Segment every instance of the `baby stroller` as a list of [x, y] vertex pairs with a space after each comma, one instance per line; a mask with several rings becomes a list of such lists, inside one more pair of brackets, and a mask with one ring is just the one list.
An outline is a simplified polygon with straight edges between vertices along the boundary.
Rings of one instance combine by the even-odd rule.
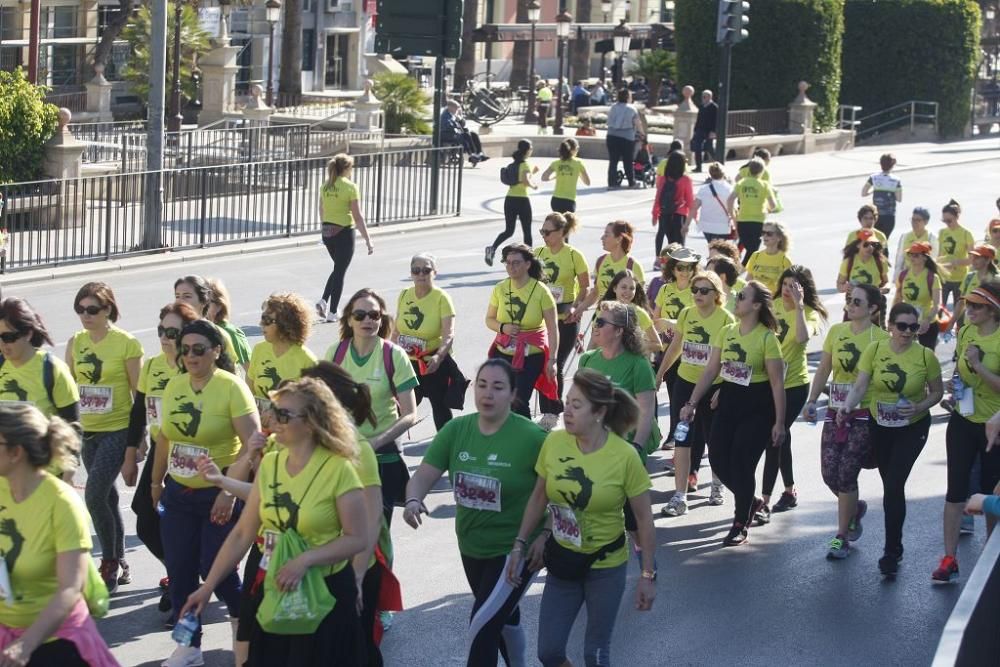
[[[636, 183], [640, 183], [644, 187], [655, 187], [656, 181], [656, 166], [659, 160], [654, 153], [652, 145], [647, 141], [647, 137], [641, 135], [636, 138], [635, 147], [635, 156], [632, 160]], [[615, 176], [616, 185], [621, 186], [625, 179], [624, 171], [619, 169]]]

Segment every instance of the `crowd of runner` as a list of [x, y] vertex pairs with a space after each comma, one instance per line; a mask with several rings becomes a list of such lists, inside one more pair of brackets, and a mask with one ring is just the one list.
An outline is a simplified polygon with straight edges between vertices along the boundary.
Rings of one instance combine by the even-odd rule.
[[[286, 291], [268, 295], [259, 313], [263, 339], [251, 348], [243, 331], [230, 322], [230, 298], [222, 282], [195, 275], [178, 277], [155, 322], [160, 349], [145, 351], [133, 335], [115, 325], [121, 314], [111, 285], [92, 281], [81, 286], [72, 303], [81, 325], [58, 359], [42, 316], [20, 297], [0, 300], [0, 446], [0, 665], [117, 665], [92, 620], [107, 613], [109, 596], [131, 580], [116, 479], [134, 487], [137, 537], [162, 564], [160, 608], [178, 645], [165, 667], [202, 666], [200, 615], [214, 592], [229, 613], [236, 665], [382, 665], [379, 644], [392, 613], [401, 611], [400, 583], [393, 574], [392, 531], [396, 507], [413, 530], [426, 522], [425, 496], [445, 473], [454, 489], [456, 542], [474, 601], [468, 631], [468, 665], [529, 665], [519, 601], [540, 570], [546, 571], [538, 622], [537, 659], [545, 666], [567, 665], [567, 642], [581, 608], [586, 606], [585, 664], [606, 666], [630, 557], [640, 568], [632, 602], [640, 611], [653, 608], [658, 579], [654, 518], [686, 515], [706, 457], [711, 471], [709, 505], [733, 505], [732, 523], [722, 543], [734, 548], [798, 503], [790, 426], [800, 417], [821, 425], [822, 478], [837, 501], [825, 557], [848, 558], [870, 505], [857, 492], [861, 469], [879, 470], [886, 537], [878, 570], [891, 578], [903, 557], [907, 478], [928, 437], [932, 407], [948, 411], [943, 557], [930, 576], [940, 583], [957, 579], [956, 551], [964, 515], [1000, 512], [1000, 500], [991, 496], [1000, 476], [1000, 335], [999, 218], [982, 230], [963, 227], [959, 202], [944, 202], [936, 235], [928, 208], [913, 208], [909, 232], [894, 223], [903, 192], [890, 154], [864, 185], [857, 226], [844, 240], [836, 287], [847, 301], [842, 314], [826, 310], [810, 269], [790, 257], [790, 233], [773, 215], [781, 205], [761, 150], [730, 181], [722, 164], [710, 164], [706, 181], [695, 184], [679, 149], [660, 161], [653, 210], [658, 260], [649, 275], [634, 257], [635, 227], [622, 219], [607, 223], [599, 250], [575, 248], [577, 183], [590, 180], [570, 138], [540, 179], [555, 179], [555, 191], [534, 247], [528, 189], [540, 186], [528, 141], [521, 142], [508, 168], [507, 227], [484, 252], [487, 265], [498, 255], [508, 276], [493, 287], [485, 314], [464, 319], [495, 334], [487, 357], [468, 380], [453, 357], [456, 311], [449, 293], [435, 285], [438, 267], [433, 253], [417, 253], [410, 262], [411, 283], [393, 302], [369, 287], [340, 300], [358, 229], [372, 253], [347, 155], [333, 158], [318, 207], [334, 269], [318, 304]], [[436, 432], [418, 468], [409, 471], [399, 446], [426, 399]], [[653, 512], [648, 456], [659, 448], [673, 449], [674, 494]], [[307, 347], [316, 318], [339, 327], [339, 339], [320, 355]], [[935, 349], [940, 336], [956, 339], [954, 374], [945, 380]], [[694, 221], [709, 244], [705, 259], [685, 245]], [[810, 341], [824, 337], [816, 371], [806, 362]], [[80, 461], [87, 470], [83, 499], [70, 484]], [[666, 385], [669, 409], [660, 415], [656, 392]], [[520, 218], [524, 242], [507, 244]], [[469, 383], [475, 408], [463, 412]]]

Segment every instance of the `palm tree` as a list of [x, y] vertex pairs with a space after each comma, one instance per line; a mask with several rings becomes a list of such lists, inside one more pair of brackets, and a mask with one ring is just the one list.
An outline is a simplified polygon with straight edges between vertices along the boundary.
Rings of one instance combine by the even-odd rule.
[[675, 66], [675, 54], [664, 49], [653, 49], [646, 51], [633, 61], [628, 69], [629, 74], [643, 77], [649, 89], [647, 108], [659, 104], [659, 97], [664, 79], [673, 78]]
[[431, 100], [429, 96], [421, 90], [416, 80], [407, 73], [381, 72], [373, 78], [373, 94], [381, 101], [384, 115], [384, 130], [386, 134], [412, 133], [417, 134], [428, 134], [432, 131], [424, 115]]
[[283, 0], [283, 22], [278, 91], [287, 95], [298, 98], [302, 92], [301, 80], [302, 62], [302, 0]]

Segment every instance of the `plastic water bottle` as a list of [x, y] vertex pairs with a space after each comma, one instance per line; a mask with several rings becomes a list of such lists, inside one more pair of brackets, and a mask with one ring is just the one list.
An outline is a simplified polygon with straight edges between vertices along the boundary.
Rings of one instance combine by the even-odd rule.
[[897, 410], [901, 410], [905, 407], [911, 407], [912, 405], [911, 401], [908, 400], [903, 394], [899, 394], [898, 399], [896, 404]]
[[193, 639], [194, 635], [198, 630], [199, 624], [198, 620], [194, 613], [189, 612], [181, 618], [177, 620], [171, 635], [173, 640], [178, 644], [182, 646], [190, 646]]
[[814, 402], [807, 405], [806, 419], [807, 423], [811, 426], [817, 426], [817, 410]]
[[956, 368], [952, 377], [953, 393], [954, 401], [958, 402], [964, 399], [966, 387], [957, 368]]
[[680, 421], [676, 426], [674, 430], [674, 442], [685, 442], [689, 432], [689, 423], [686, 421]]
[[954, 335], [951, 330], [949, 330], [943, 334], [943, 342], [945, 343], [949, 343], [954, 337]]

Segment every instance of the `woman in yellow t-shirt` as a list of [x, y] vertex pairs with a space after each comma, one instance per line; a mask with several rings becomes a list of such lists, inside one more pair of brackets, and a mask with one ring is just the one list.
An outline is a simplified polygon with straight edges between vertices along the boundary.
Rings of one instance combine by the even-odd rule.
[[[634, 306], [636, 313], [639, 328], [643, 335], [643, 346], [646, 353], [657, 352], [663, 348], [653, 317], [649, 311], [650, 306], [646, 300], [646, 295], [641, 282], [631, 270], [624, 270], [617, 273], [599, 302], [612, 301]], [[592, 334], [589, 349], [595, 349], [597, 345]]]
[[4, 527], [4, 589], [8, 600], [0, 606], [0, 661], [5, 665], [91, 665], [105, 667], [118, 666], [97, 630], [81, 592], [87, 579], [91, 546], [90, 528], [84, 504], [74, 489], [45, 471], [51, 465], [67, 470], [75, 469], [79, 448], [79, 438], [74, 429], [58, 416], [49, 419], [37, 408], [26, 403], [0, 405], [0, 522]]
[[[548, 572], [543, 593], [538, 634], [538, 656], [544, 665], [566, 664], [566, 643], [581, 606], [586, 605], [588, 619], [584, 643], [585, 661], [596, 664], [609, 654], [616, 616], [625, 589], [628, 552], [625, 536], [624, 506], [630, 506], [636, 518], [638, 543], [641, 554], [641, 571], [634, 600], [639, 611], [650, 611], [656, 596], [655, 539], [649, 491], [652, 484], [635, 448], [625, 439], [639, 417], [639, 407], [633, 397], [603, 374], [591, 369], [578, 370], [566, 398], [565, 431], [554, 431], [545, 439], [535, 467], [538, 477], [511, 550], [507, 571], [508, 581], [519, 586], [521, 563], [530, 536], [536, 531], [548, 507], [552, 531], [544, 547], [544, 563]], [[573, 566], [584, 553], [594, 561], [580, 572]]]
[[854, 240], [844, 248], [843, 253], [844, 258], [840, 266], [837, 281], [837, 287], [839, 292], [849, 292], [854, 285], [865, 284], [873, 285], [888, 292], [887, 284], [889, 279], [889, 268], [883, 252], [883, 245], [875, 236], [873, 230], [863, 229], [857, 232]]
[[496, 285], [492, 291], [485, 320], [488, 328], [497, 333], [488, 354], [506, 359], [517, 371], [515, 412], [531, 419], [531, 394], [537, 387], [539, 394], [553, 400], [558, 400], [556, 379], [557, 363], [554, 351], [560, 346], [556, 304], [551, 292], [543, 282], [542, 264], [527, 245], [511, 244], [502, 249], [502, 257], [509, 277]]
[[[765, 506], [763, 500], [754, 496], [757, 463], [767, 447], [780, 447], [786, 435], [785, 418], [784, 366], [777, 336], [778, 322], [774, 313], [771, 293], [759, 281], [751, 281], [738, 293], [735, 314], [737, 322], [723, 327], [711, 336], [709, 361], [680, 414], [680, 420], [691, 423], [704, 396], [718, 392], [715, 424], [726, 424], [725, 428], [712, 428], [708, 443], [710, 463], [713, 471], [734, 495], [734, 522], [723, 542], [724, 546], [737, 546], [747, 542], [749, 526], [755, 513]], [[718, 389], [713, 388], [719, 376], [724, 380]]]
[[[225, 350], [236, 366], [245, 372], [247, 364], [239, 363], [240, 354], [230, 333], [211, 317], [212, 303], [216, 295], [211, 281], [199, 275], [186, 275], [176, 280], [174, 284], [174, 297], [176, 302], [188, 304], [197, 312], [199, 316], [208, 319], [218, 326], [224, 334]], [[247, 359], [249, 359], [249, 350], [247, 350]]]
[[353, 258], [355, 246], [354, 228], [357, 227], [366, 244], [369, 256], [375, 251], [360, 206], [360, 197], [357, 186], [350, 180], [354, 164], [353, 158], [343, 153], [334, 156], [329, 162], [327, 168], [327, 178], [320, 190], [319, 206], [322, 240], [334, 265], [321, 297], [316, 306], [319, 317], [331, 323], [336, 320], [346, 272]]
[[590, 187], [590, 177], [583, 162], [577, 156], [579, 149], [579, 144], [576, 139], [568, 138], [562, 141], [558, 147], [559, 159], [551, 164], [541, 176], [541, 181], [548, 181], [554, 173], [556, 179], [556, 183], [550, 203], [551, 210], [558, 213], [575, 213], [576, 209], [577, 187], [578, 180]]
[[763, 222], [761, 235], [764, 248], [756, 251], [751, 254], [746, 264], [746, 281], [757, 280], [763, 284], [774, 294], [778, 292], [780, 275], [793, 264], [787, 255], [790, 245], [790, 241], [784, 225], [776, 221]]
[[[357, 604], [358, 592], [351, 559], [366, 549], [369, 542], [363, 486], [355, 467], [360, 449], [348, 414], [325, 384], [313, 378], [303, 378], [284, 385], [272, 394], [276, 435], [283, 448], [265, 455], [240, 520], [221, 545], [204, 583], [187, 597], [182, 612], [202, 613], [214, 592], [234, 575], [234, 569], [258, 539], [265, 545], [259, 568], [268, 569], [271, 551], [287, 530], [294, 530], [307, 542], [308, 550], [283, 564], [273, 578], [282, 592], [296, 589], [310, 568], [318, 568], [336, 603], [311, 635], [276, 634], [265, 631], [257, 622], [251, 622], [248, 662], [253, 665], [294, 665], [302, 667], [363, 664], [363, 650], [357, 640], [362, 630]], [[264, 585], [255, 589], [255, 603], [259, 605], [266, 593]]]
[[[67, 342], [66, 361], [79, 388], [81, 421], [84, 433], [82, 459], [88, 474], [85, 497], [102, 549], [101, 573], [110, 592], [131, 581], [128, 565], [124, 561], [124, 532], [118, 494], [115, 483], [120, 472], [130, 472], [131, 478], [124, 479], [127, 485], [135, 485], [135, 450], [127, 451], [127, 438], [129, 418], [142, 362], [143, 348], [133, 336], [112, 324], [119, 319], [119, 310], [112, 289], [106, 283], [92, 282], [82, 286], [75, 296], [74, 307], [84, 328]], [[128, 468], [123, 470], [126, 455], [134, 457]]]
[[435, 428], [439, 431], [453, 417], [448, 402], [449, 386], [459, 371], [451, 352], [454, 343], [455, 309], [451, 297], [443, 290], [435, 286], [434, 279], [437, 274], [437, 260], [432, 254], [420, 253], [410, 259], [410, 273], [413, 286], [402, 291], [399, 296], [391, 340], [405, 350], [419, 382], [414, 391], [418, 406], [425, 396], [431, 405]]
[[645, 283], [645, 276], [641, 264], [630, 255], [635, 239], [635, 227], [630, 223], [622, 220], [618, 220], [607, 224], [601, 237], [602, 247], [605, 252], [596, 260], [593, 275], [595, 288], [581, 307], [586, 310], [593, 306], [606, 293], [611, 282], [620, 271], [627, 270], [632, 271], [639, 283]]
[[[237, 459], [241, 450], [261, 427], [253, 396], [245, 383], [234, 374], [233, 362], [225, 351], [225, 334], [207, 320], [198, 320], [185, 326], [180, 333], [179, 358], [184, 371], [169, 380], [162, 397], [163, 420], [156, 438], [156, 454], [151, 480], [152, 502], [159, 509], [172, 607], [179, 611], [189, 594], [196, 589], [202, 565], [215, 557], [222, 543], [233, 527], [238, 514], [233, 494], [216, 489], [197, 476], [199, 458], [205, 456], [225, 472]], [[215, 587], [218, 595], [225, 603], [231, 618], [237, 618], [240, 598], [240, 579], [234, 569]], [[178, 664], [191, 664], [201, 660], [201, 632], [199, 628], [190, 646], [178, 646], [170, 659]]]
[[930, 254], [932, 250], [931, 245], [925, 242], [916, 242], [906, 249], [910, 267], [902, 271], [896, 283], [896, 289], [893, 305], [904, 303], [914, 306], [919, 314], [920, 329], [918, 333], [918, 342], [933, 351], [936, 346], [940, 329], [938, 322], [941, 305], [942, 284], [937, 264]]
[[952, 322], [952, 328], [958, 330], [964, 325], [966, 306], [964, 297], [980, 285], [997, 277], [999, 271], [996, 256], [996, 248], [988, 243], [979, 243], [968, 253], [971, 261], [970, 270], [963, 280], [961, 288], [961, 297], [956, 308]]
[[528, 194], [528, 188], [537, 189], [538, 185], [530, 178], [538, 171], [538, 167], [529, 163], [528, 159], [532, 153], [532, 143], [527, 140], [520, 140], [515, 151], [512, 156], [512, 161], [518, 164], [518, 183], [509, 186], [504, 202], [505, 230], [499, 234], [491, 245], [485, 247], [485, 253], [484, 258], [487, 265], [492, 267], [497, 248], [505, 241], [514, 235], [516, 221], [520, 221], [524, 244], [529, 247], [533, 246], [531, 233], [532, 215], [532, 209]]

